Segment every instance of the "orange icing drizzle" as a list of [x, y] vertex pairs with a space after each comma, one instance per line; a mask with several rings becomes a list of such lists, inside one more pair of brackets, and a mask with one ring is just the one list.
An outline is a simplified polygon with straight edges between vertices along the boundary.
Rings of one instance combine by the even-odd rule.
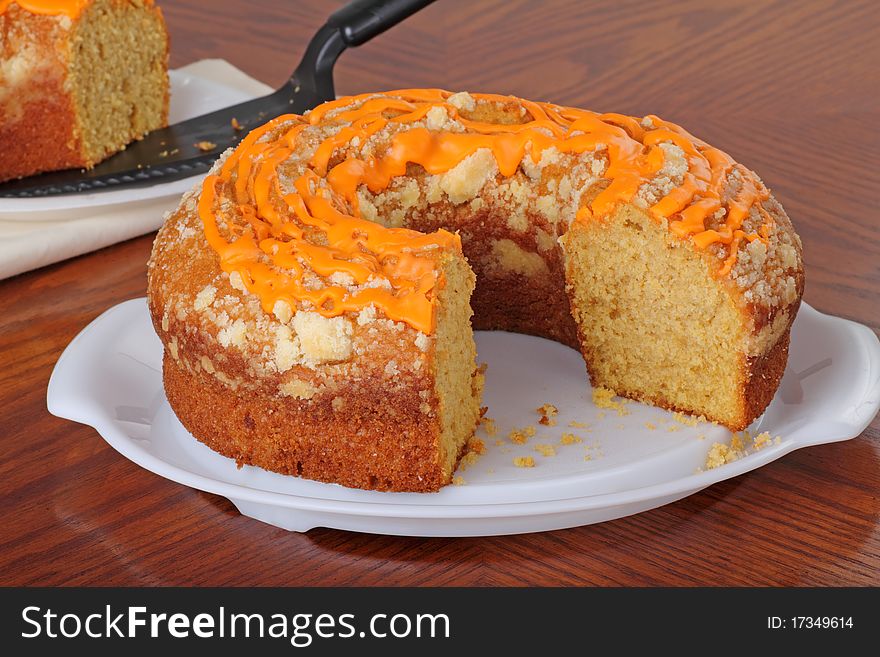
[[[291, 156], [298, 135], [308, 124], [302, 123], [293, 126], [276, 141], [257, 143], [259, 138], [284, 121], [300, 118], [293, 115], [284, 115], [251, 132], [227, 160], [216, 175], [209, 175], [204, 182], [198, 208], [208, 242], [217, 251], [224, 271], [239, 273], [246, 288], [260, 297], [265, 312], [272, 312], [278, 300], [285, 301], [295, 310], [298, 301], [308, 300], [320, 314], [330, 317], [349, 311], [358, 311], [372, 304], [382, 309], [388, 318], [405, 322], [424, 333], [432, 333], [434, 325], [434, 290], [438, 283], [437, 261], [423, 253], [428, 249], [461, 247], [459, 237], [446, 231], [428, 235], [405, 229], [391, 229], [346, 213], [340, 209], [344, 205], [318, 185], [319, 175], [309, 169], [293, 183], [294, 191], [283, 195], [278, 179], [277, 166]], [[230, 242], [221, 233], [214, 209], [217, 185], [231, 183], [233, 171], [237, 175], [231, 187], [232, 198], [244, 223], [252, 228], [252, 233], [243, 232], [230, 222], [225, 225], [230, 232], [239, 234]], [[367, 287], [353, 293], [339, 285], [328, 285], [312, 290], [304, 281], [305, 266], [324, 278], [340, 272], [349, 274], [359, 286], [376, 279], [388, 281], [390, 287]], [[273, 189], [285, 205], [281, 212], [272, 202], [270, 194]], [[306, 239], [307, 229], [317, 229], [324, 237], [319, 240]]]
[[[246, 136], [217, 173], [205, 179], [198, 207], [208, 241], [218, 254], [223, 271], [239, 273], [247, 290], [258, 295], [267, 313], [282, 299], [297, 309], [297, 301], [308, 300], [323, 316], [335, 316], [374, 304], [391, 319], [402, 321], [427, 334], [434, 329], [434, 289], [438, 283], [436, 261], [420, 252], [430, 248], [461, 248], [458, 236], [442, 230], [429, 236], [406, 229], [389, 229], [359, 217], [357, 191], [362, 184], [375, 194], [382, 191], [412, 163], [432, 174], [444, 174], [480, 148], [490, 149], [503, 176], [513, 176], [527, 155], [537, 164], [545, 150], [554, 146], [561, 153], [581, 154], [605, 146], [609, 162], [603, 177], [611, 183], [576, 213], [578, 222], [610, 214], [619, 204], [631, 201], [642, 185], [652, 180], [664, 166], [665, 155], [659, 144], [672, 143], [682, 148], [688, 167], [681, 183], [647, 210], [655, 220], [668, 220], [669, 231], [703, 249], [716, 242], [728, 245], [729, 253], [716, 275], [727, 275], [735, 263], [738, 246], [743, 239], [767, 241], [773, 222], [761, 204], [770, 194], [757, 177], [723, 152], [700, 141], [676, 125], [650, 115], [647, 129], [637, 118], [616, 114], [605, 114], [489, 94], [470, 94], [476, 101], [520, 102], [532, 119], [522, 124], [493, 124], [468, 119], [449, 101], [450, 92], [437, 89], [408, 89], [381, 95], [365, 94], [324, 103], [303, 116], [282, 115]], [[469, 132], [432, 131], [419, 126], [395, 132], [385, 153], [360, 159], [351, 152], [331, 168], [330, 163], [357, 138], [361, 143], [390, 124], [408, 125], [423, 119], [434, 106], [441, 106]], [[298, 136], [311, 126], [335, 125], [341, 128], [318, 145], [290, 193], [283, 193], [276, 168], [295, 153]], [[304, 265], [324, 278], [343, 271], [361, 285], [376, 278], [390, 282], [390, 287], [368, 287], [352, 293], [345, 287], [329, 284], [313, 290], [304, 284]], [[222, 236], [215, 211], [217, 188], [223, 184], [242, 221], [225, 223], [232, 241]], [[765, 222], [757, 233], [746, 233], [741, 228], [752, 207], [756, 205]], [[721, 202], [728, 175], [736, 169], [741, 183], [733, 200]], [[288, 120], [296, 123], [278, 138], [262, 142], [258, 139]], [[706, 218], [724, 207], [724, 222], [716, 229], [706, 229]], [[305, 238], [316, 231], [324, 235], [318, 240]], [[317, 184], [324, 179], [330, 189]]]
[[0, 0], [0, 14], [4, 13], [10, 4], [17, 4], [20, 8], [33, 14], [52, 15], [56, 15], [63, 14], [71, 18], [76, 18], [87, 5], [90, 4], [91, 0]]

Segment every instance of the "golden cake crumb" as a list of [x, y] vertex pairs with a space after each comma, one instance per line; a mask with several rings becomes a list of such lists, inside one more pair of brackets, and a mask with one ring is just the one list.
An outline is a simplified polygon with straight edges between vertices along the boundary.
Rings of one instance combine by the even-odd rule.
[[615, 399], [616, 395], [612, 390], [602, 387], [593, 388], [592, 395], [592, 400], [595, 405], [600, 408], [615, 410], [619, 416], [624, 416], [629, 414], [628, 410], [625, 406], [625, 401]]
[[520, 429], [512, 429], [508, 436], [510, 441], [516, 444], [525, 444], [528, 440], [536, 434], [536, 430], [534, 426], [530, 425]]
[[681, 427], [680, 426], [676, 424], [671, 424], [673, 425], [669, 425], [666, 429], [667, 432], [675, 432], [680, 431]]
[[555, 426], [557, 421], [552, 418], [558, 414], [558, 409], [552, 404], [546, 403], [535, 410], [540, 416], [539, 423], [546, 426]]
[[707, 456], [706, 465], [706, 469], [713, 469], [725, 464], [731, 463], [743, 457], [745, 453], [739, 449], [733, 447], [733, 439], [731, 446], [726, 445], [722, 443], [714, 443], [710, 449]]
[[476, 463], [476, 461], [480, 458], [480, 454], [470, 451], [463, 455], [460, 461], [459, 467], [463, 472]]
[[462, 476], [458, 475], [453, 478], [453, 479], [452, 483], [457, 486], [465, 485], [466, 481], [465, 480]]
[[656, 425], [650, 422], [646, 422], [645, 425], [646, 428], [650, 430], [656, 430]]
[[485, 443], [480, 439], [474, 436], [469, 439], [467, 443], [467, 446], [470, 452], [480, 455], [484, 454], [486, 450]]
[[513, 460], [514, 466], [522, 468], [530, 468], [535, 467], [535, 462], [532, 456], [524, 456], [522, 457], [515, 457]]
[[218, 146], [214, 143], [209, 141], [201, 141], [194, 144], [198, 149], [204, 152], [208, 152], [214, 150]]
[[550, 417], [556, 416], [558, 413], [558, 408], [553, 405], [554, 404], [546, 403], [536, 409], [536, 412], [540, 415]]
[[587, 423], [576, 421], [573, 420], [568, 423], [568, 427], [575, 428], [580, 428], [585, 429], [589, 427]]
[[679, 423], [686, 426], [693, 427], [702, 422], [706, 422], [706, 417], [689, 415], [679, 412], [674, 412], [673, 415], [674, 419]]
[[706, 469], [714, 469], [726, 463], [727, 456], [731, 450], [728, 446], [721, 443], [716, 442], [711, 447], [707, 455], [706, 462]]
[[753, 444], [756, 451], [760, 450], [772, 443], [778, 445], [781, 441], [781, 437], [777, 436], [775, 439], [770, 436], [769, 432], [764, 431], [753, 438]]
[[[737, 451], [741, 451], [744, 449], [744, 445], [743, 436], [737, 432], [732, 435], [730, 446], [733, 450]], [[750, 440], [750, 436], [747, 431], [742, 433], [745, 435], [746, 440]]]
[[480, 419], [480, 423], [483, 427], [486, 433], [490, 437], [494, 437], [497, 433], [497, 426], [495, 420], [486, 416], [485, 416]]
[[554, 446], [549, 444], [543, 444], [539, 443], [534, 446], [534, 450], [542, 454], [543, 456], [547, 457], [556, 456], [556, 451]]
[[563, 433], [559, 444], [567, 445], [581, 443], [583, 442], [582, 438], [577, 436], [572, 433], [566, 433]]

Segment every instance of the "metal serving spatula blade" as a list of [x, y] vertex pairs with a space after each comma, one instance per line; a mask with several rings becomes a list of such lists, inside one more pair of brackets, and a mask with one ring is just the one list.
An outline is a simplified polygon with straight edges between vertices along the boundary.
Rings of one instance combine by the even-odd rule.
[[220, 153], [238, 143], [250, 130], [281, 114], [301, 113], [335, 97], [332, 72], [336, 59], [347, 48], [361, 45], [429, 4], [435, 0], [355, 0], [332, 15], [311, 40], [299, 65], [286, 83], [270, 95], [235, 105], [154, 131], [90, 170], [75, 169], [41, 174], [0, 184], [0, 197], [19, 198], [98, 191], [104, 189], [155, 185], [207, 172]]

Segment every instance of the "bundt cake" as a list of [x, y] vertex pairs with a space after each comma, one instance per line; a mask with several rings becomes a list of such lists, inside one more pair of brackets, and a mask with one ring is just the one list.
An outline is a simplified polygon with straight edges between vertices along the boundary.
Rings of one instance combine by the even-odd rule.
[[501, 329], [547, 337], [582, 351], [593, 384], [665, 408], [700, 415], [739, 431], [751, 423], [770, 402], [786, 364], [789, 333], [803, 290], [801, 244], [784, 212], [755, 174], [672, 123], [650, 116], [640, 119], [500, 96], [417, 89], [341, 98], [304, 114], [281, 116], [249, 134], [168, 216], [155, 241], [149, 268], [149, 304], [155, 328], [165, 346], [163, 377], [168, 400], [184, 426], [198, 439], [241, 464], [361, 488], [400, 491], [434, 491], [448, 482], [480, 415], [482, 374], [477, 365], [471, 329]]
[[149, 0], [0, 0], [0, 181], [51, 170], [78, 167], [89, 168], [150, 131], [167, 125], [169, 94], [167, 69], [168, 39], [161, 11]]

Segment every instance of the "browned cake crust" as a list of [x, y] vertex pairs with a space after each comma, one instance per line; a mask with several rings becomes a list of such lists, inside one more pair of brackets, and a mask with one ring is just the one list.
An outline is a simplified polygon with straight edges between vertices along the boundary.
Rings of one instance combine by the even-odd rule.
[[45, 170], [82, 166], [86, 163], [77, 130], [73, 96], [65, 87], [68, 63], [67, 50], [69, 30], [62, 27], [62, 21], [53, 16], [34, 15], [11, 5], [5, 14], [0, 14], [0, 61], [11, 62], [25, 50], [25, 44], [33, 44], [33, 58], [40, 61], [40, 75], [27, 74], [27, 81], [0, 80], [0, 181]]
[[[77, 104], [77, 93], [88, 93], [77, 89], [72, 74], [77, 40], [89, 37], [76, 31], [84, 13], [73, 19], [62, 13], [56, 15], [31, 13], [12, 3], [0, 16], [0, 181], [66, 168], [89, 168], [143, 136], [149, 130], [167, 125], [169, 100], [167, 77], [164, 84], [161, 115], [139, 127], [135, 126], [105, 142], [86, 142], [84, 127], [86, 120]], [[144, 9], [153, 13], [165, 39], [164, 65], [167, 72], [168, 43], [163, 16], [158, 8], [150, 6]], [[133, 73], [116, 67], [109, 61], [106, 69], [94, 71], [94, 75], [126, 76]], [[119, 30], [139, 30], [142, 25], [119, 25]], [[102, 0], [106, 5], [121, 4], [120, 0]], [[107, 103], [102, 112], [111, 113], [112, 109]]]
[[403, 390], [385, 397], [382, 405], [375, 404], [375, 390], [381, 383], [346, 392], [344, 409], [335, 410], [331, 398], [325, 396], [312, 400], [291, 400], [230, 390], [205, 372], [188, 371], [166, 354], [162, 364], [166, 395], [178, 418], [191, 433], [215, 451], [234, 459], [240, 465], [250, 464], [272, 471], [362, 489], [425, 492], [435, 491], [450, 480], [438, 461], [438, 433], [436, 425], [422, 421], [419, 407], [423, 401], [415, 389]]
[[766, 354], [759, 356], [746, 358], [743, 367], [743, 377], [747, 382], [743, 389], [742, 396], [742, 402], [744, 410], [743, 417], [737, 426], [731, 427], [732, 430], [742, 430], [749, 426], [754, 419], [763, 413], [773, 398], [784, 373], [787, 362], [790, 339], [790, 324]]
[[77, 167], [85, 167], [88, 163], [83, 152], [81, 141], [75, 129], [75, 112], [72, 99], [64, 90], [63, 79], [57, 78], [44, 82], [35, 82], [31, 86], [33, 100], [22, 102], [21, 111], [28, 120], [11, 120], [0, 110], [0, 167], [0, 181], [52, 170]]

